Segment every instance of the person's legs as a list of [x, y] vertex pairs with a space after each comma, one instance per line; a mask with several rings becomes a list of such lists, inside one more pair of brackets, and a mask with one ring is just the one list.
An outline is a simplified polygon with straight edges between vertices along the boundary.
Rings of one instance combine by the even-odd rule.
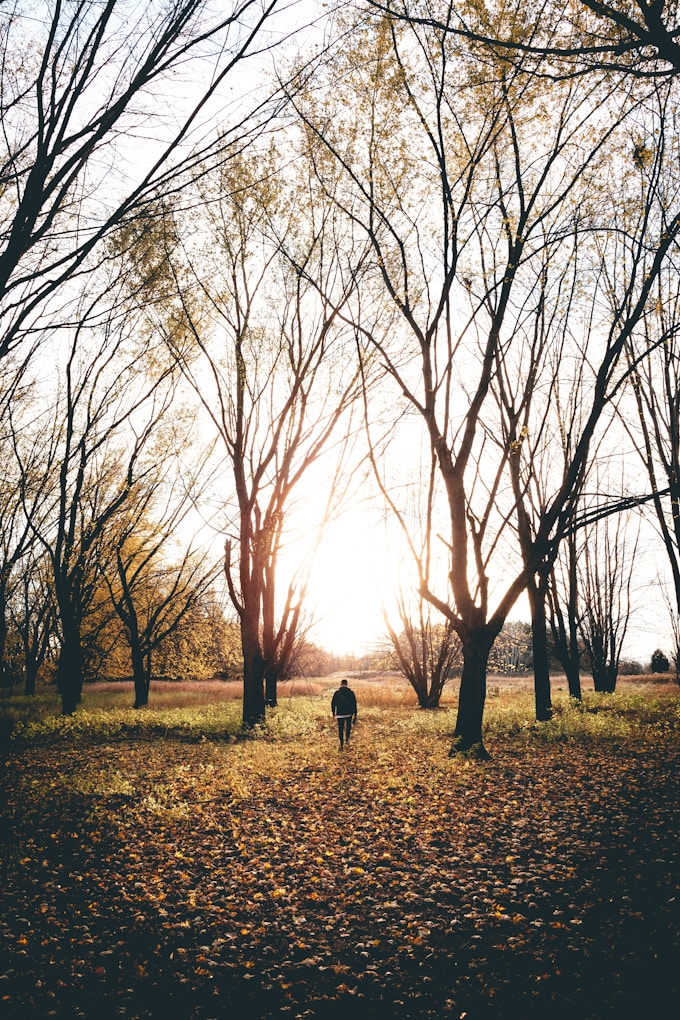
[[338, 718], [338, 730], [339, 734], [340, 748], [343, 748], [344, 744], [349, 742], [352, 721], [350, 717], [346, 717], [342, 718]]

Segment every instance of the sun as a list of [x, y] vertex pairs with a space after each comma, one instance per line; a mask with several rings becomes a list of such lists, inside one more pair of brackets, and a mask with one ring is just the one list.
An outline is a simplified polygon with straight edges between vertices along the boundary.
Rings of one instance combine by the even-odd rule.
[[394, 601], [392, 581], [393, 567], [386, 539], [385, 528], [376, 518], [376, 514], [360, 507], [348, 511], [336, 520], [327, 524], [315, 555], [309, 591], [309, 606], [314, 622], [309, 634], [310, 640], [326, 650], [338, 654], [364, 654], [385, 639], [386, 630], [383, 615], [383, 607], [390, 607]]

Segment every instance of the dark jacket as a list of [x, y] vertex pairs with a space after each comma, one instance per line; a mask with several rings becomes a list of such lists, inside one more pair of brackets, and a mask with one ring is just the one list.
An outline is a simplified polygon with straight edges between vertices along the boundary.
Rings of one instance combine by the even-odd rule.
[[332, 701], [332, 714], [335, 716], [344, 716], [351, 715], [356, 716], [357, 712], [357, 703], [355, 693], [347, 686], [343, 685], [334, 693]]

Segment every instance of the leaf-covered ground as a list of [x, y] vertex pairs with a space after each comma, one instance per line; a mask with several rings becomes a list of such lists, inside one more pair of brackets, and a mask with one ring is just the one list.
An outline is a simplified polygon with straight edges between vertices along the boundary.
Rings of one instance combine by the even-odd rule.
[[444, 724], [418, 726], [417, 712], [376, 711], [362, 719], [349, 750], [340, 754], [327, 720], [299, 737], [234, 742], [122, 739], [101, 743], [84, 740], [11, 749], [3, 766], [0, 907], [0, 1014], [6, 1017], [112, 1017], [255, 1018], [259, 1017], [538, 1018], [590, 1020], [662, 1015], [679, 990], [680, 932], [679, 889], [680, 750], [677, 729], [659, 724], [638, 735], [549, 742], [515, 736], [488, 740], [492, 761], [482, 764], [449, 758]]

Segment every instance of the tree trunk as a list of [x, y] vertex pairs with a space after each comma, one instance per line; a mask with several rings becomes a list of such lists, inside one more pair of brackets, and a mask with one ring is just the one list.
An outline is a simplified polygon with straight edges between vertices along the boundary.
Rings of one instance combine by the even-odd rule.
[[265, 718], [265, 699], [264, 684], [266, 663], [262, 653], [256, 629], [252, 628], [243, 617], [241, 623], [241, 634], [243, 658], [243, 726], [251, 728]]
[[135, 695], [134, 708], [138, 709], [148, 705], [150, 684], [150, 670], [145, 669], [145, 663], [142, 648], [138, 636], [130, 632], [129, 636]]
[[22, 645], [24, 660], [24, 695], [29, 696], [35, 696], [37, 680], [40, 667], [44, 661], [49, 641], [48, 636], [40, 631], [40, 620], [32, 628], [27, 622], [22, 634]]
[[135, 699], [133, 708], [137, 709], [148, 706], [150, 686], [150, 674], [142, 667], [140, 672], [136, 670], [133, 674], [134, 682]]
[[616, 685], [618, 676], [618, 663], [609, 663], [607, 667], [606, 676], [606, 693], [614, 693], [616, 689]]
[[35, 695], [38, 669], [38, 664], [33, 659], [27, 656], [25, 660], [24, 695], [31, 697]]
[[[616, 684], [618, 672], [617, 664], [613, 662], [607, 662], [597, 670], [597, 684], [594, 689], [601, 694], [613, 695], [616, 690]], [[594, 673], [593, 675], [593, 685], [594, 683]]]
[[248, 658], [244, 657], [243, 721], [244, 727], [251, 728], [260, 722], [265, 718], [264, 678], [264, 658], [257, 652]]
[[81, 701], [83, 680], [83, 656], [79, 637], [74, 634], [64, 634], [63, 642], [60, 648], [57, 671], [57, 689], [61, 699], [61, 709], [63, 715], [72, 715]]
[[562, 611], [557, 593], [558, 589], [554, 571], [550, 574], [548, 591], [551, 611], [550, 623], [555, 654], [562, 666], [566, 677], [570, 696], [578, 701], [582, 700], [580, 676], [580, 665], [581, 655], [578, 638], [578, 611], [577, 556], [575, 536], [572, 531], [567, 537], [568, 566], [566, 614]]
[[475, 757], [489, 758], [482, 739], [482, 724], [486, 693], [486, 677], [488, 657], [491, 645], [485, 631], [478, 631], [467, 634], [463, 640], [463, 667], [459, 695], [458, 710], [451, 755], [476, 749]]
[[0, 583], [0, 683], [4, 687], [5, 678], [8, 673], [6, 669], [5, 657], [5, 653], [8, 631], [6, 615], [7, 609], [6, 603], [5, 586]]
[[582, 697], [580, 674], [580, 661], [581, 657], [575, 627], [568, 638], [560, 626], [554, 625], [552, 629], [555, 653], [564, 671], [567, 680], [570, 697], [580, 701]]
[[545, 604], [546, 594], [542, 582], [537, 585], [530, 581], [527, 589], [530, 603], [535, 699], [535, 712], [537, 721], [549, 721], [552, 717], [552, 709], [547, 640], [547, 621]]
[[419, 703], [421, 708], [430, 710], [439, 708], [443, 685], [439, 678], [432, 678], [428, 689], [427, 685], [422, 698], [419, 696]]
[[571, 697], [578, 701], [582, 701], [582, 696], [578, 656], [577, 654], [575, 663], [573, 657], [568, 657], [563, 664], [568, 684], [569, 693]]
[[267, 707], [276, 707], [277, 703], [277, 691], [278, 669], [267, 666], [264, 673], [265, 684], [265, 703]]
[[615, 692], [617, 676], [617, 669], [615, 664], [609, 663], [602, 663], [604, 664], [593, 665], [593, 684], [595, 692], [611, 694]]
[[135, 694], [134, 709], [139, 709], [148, 706], [150, 685], [150, 678], [145, 672], [141, 675], [134, 674], [134, 686]]
[[123, 621], [130, 649], [131, 661], [135, 694], [134, 709], [139, 709], [148, 705], [151, 674], [150, 652], [145, 656], [141, 638], [138, 617], [121, 552], [122, 542], [117, 548], [117, 568], [122, 590], [122, 600], [117, 602], [116, 608]]

